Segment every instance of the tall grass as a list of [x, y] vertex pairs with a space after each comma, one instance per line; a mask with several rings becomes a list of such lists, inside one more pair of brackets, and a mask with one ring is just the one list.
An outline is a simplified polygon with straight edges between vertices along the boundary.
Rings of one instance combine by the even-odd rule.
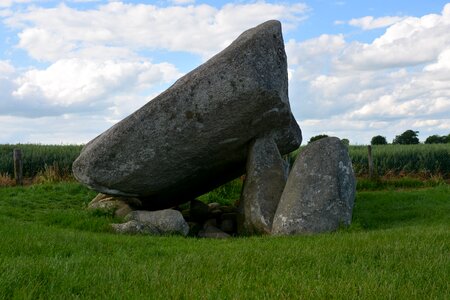
[[215, 202], [224, 205], [236, 205], [240, 197], [243, 183], [243, 178], [238, 178], [231, 181], [199, 197], [199, 201], [200, 200], [206, 203], [211, 203]]
[[[403, 176], [407, 175], [428, 178], [439, 177], [450, 178], [450, 144], [428, 144], [406, 145], [376, 145], [372, 146], [372, 157], [376, 176]], [[369, 174], [368, 165], [368, 150], [367, 146], [349, 146], [348, 149], [356, 176], [365, 176]], [[286, 157], [291, 164], [295, 161], [296, 155], [303, 150], [305, 146], [301, 146], [299, 150], [295, 151]]]
[[[376, 175], [380, 176], [417, 175], [428, 178], [434, 176], [441, 176], [445, 178], [450, 178], [450, 144], [421, 144], [417, 145], [377, 145], [372, 147], [372, 153]], [[0, 145], [0, 174], [13, 176], [13, 159], [12, 155], [14, 147], [22, 149], [24, 166], [24, 175], [27, 177], [34, 177], [40, 173], [54, 171], [61, 175], [66, 176], [71, 175], [71, 166], [73, 162], [79, 154], [82, 148], [80, 145], [46, 145], [21, 144], [17, 145]], [[364, 176], [368, 174], [368, 169], [367, 146], [349, 146], [349, 151], [353, 164], [354, 169], [357, 176]], [[292, 165], [298, 151], [286, 157]], [[216, 201], [211, 198], [209, 201]], [[299, 151], [302, 151], [302, 146]]]
[[40, 173], [49, 172], [49, 169], [53, 169], [56, 172], [66, 175], [71, 174], [71, 167], [73, 162], [79, 154], [82, 148], [80, 145], [49, 145], [27, 144], [17, 144], [15, 145], [9, 144], [0, 145], [0, 173], [7, 174], [14, 174], [13, 163], [13, 149], [21, 149], [22, 151], [24, 176], [29, 177], [33, 177]]
[[[416, 145], [376, 145], [372, 146], [372, 154], [375, 172], [380, 176], [389, 175], [421, 174], [425, 176], [435, 175], [439, 174], [445, 177], [450, 177], [450, 144], [420, 144]], [[350, 146], [349, 151], [355, 172], [358, 175], [368, 174], [368, 153], [367, 146]]]

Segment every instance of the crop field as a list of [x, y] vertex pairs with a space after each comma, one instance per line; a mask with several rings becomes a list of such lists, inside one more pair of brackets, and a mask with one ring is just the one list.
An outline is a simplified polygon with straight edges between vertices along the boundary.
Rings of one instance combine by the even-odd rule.
[[[376, 145], [372, 146], [372, 154], [375, 173], [380, 176], [389, 175], [420, 174], [425, 175], [439, 175], [448, 178], [450, 174], [450, 144], [419, 144], [417, 145]], [[368, 174], [368, 153], [367, 146], [350, 146], [349, 151], [352, 161], [354, 170], [357, 175]]]
[[[428, 178], [434, 176], [439, 176], [445, 178], [450, 178], [450, 144], [421, 144], [417, 145], [380, 145], [372, 146], [372, 153], [375, 171], [376, 175], [380, 176], [417, 175]], [[22, 144], [18, 145], [0, 145], [0, 174], [13, 176], [13, 160], [12, 153], [14, 148], [21, 149], [23, 153], [24, 167], [24, 176], [33, 177], [40, 173], [44, 172], [50, 167], [62, 174], [70, 175], [72, 163], [80, 153], [82, 146], [78, 145], [43, 145]], [[368, 174], [368, 163], [367, 146], [349, 146], [349, 153], [352, 160], [354, 169], [357, 176], [364, 176]], [[295, 153], [289, 157], [294, 161]]]
[[79, 154], [82, 148], [80, 145], [48, 145], [26, 144], [8, 145], [0, 145], [0, 174], [7, 174], [13, 177], [13, 149], [22, 149], [24, 177], [33, 177], [51, 167], [57, 169], [59, 172], [64, 174], [71, 173], [71, 167], [73, 162]]

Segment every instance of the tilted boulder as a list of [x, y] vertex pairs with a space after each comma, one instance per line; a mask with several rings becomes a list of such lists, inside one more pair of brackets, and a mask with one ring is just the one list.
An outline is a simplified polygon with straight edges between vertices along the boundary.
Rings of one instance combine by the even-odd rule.
[[270, 136], [276, 143], [281, 154], [286, 154], [296, 149], [301, 144], [301, 131], [291, 113], [288, 97], [287, 63], [280, 22], [268, 21], [243, 33], [228, 47], [205, 63], [181, 78], [172, 86], [138, 110], [87, 144], [73, 165], [73, 173], [79, 181], [104, 194], [138, 197], [150, 209], [164, 209], [192, 199], [243, 174], [245, 170], [248, 143], [259, 136]]
[[283, 235], [326, 232], [338, 229], [340, 225], [350, 225], [355, 196], [356, 181], [347, 147], [337, 138], [332, 137], [319, 140], [308, 145], [298, 156], [290, 173], [275, 215], [272, 227], [272, 234]]

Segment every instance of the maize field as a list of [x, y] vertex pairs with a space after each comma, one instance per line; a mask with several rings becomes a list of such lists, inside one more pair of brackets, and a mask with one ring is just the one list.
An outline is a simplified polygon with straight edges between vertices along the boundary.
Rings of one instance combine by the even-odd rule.
[[[372, 153], [375, 175], [382, 176], [391, 175], [395, 176], [408, 175], [438, 175], [446, 178], [450, 178], [450, 144], [419, 144], [417, 145], [376, 145], [372, 146]], [[28, 144], [8, 145], [0, 145], [0, 174], [13, 176], [13, 149], [21, 149], [23, 160], [23, 171], [25, 177], [33, 177], [51, 167], [58, 169], [62, 174], [70, 174], [72, 164], [82, 149], [82, 145], [50, 145]], [[354, 171], [357, 176], [364, 176], [368, 174], [368, 153], [367, 146], [349, 146], [349, 154], [352, 159]], [[296, 154], [290, 155], [291, 164]], [[301, 147], [300, 151], [305, 147]]]
[[35, 177], [38, 173], [43, 172], [49, 167], [56, 169], [63, 174], [71, 174], [71, 167], [73, 162], [79, 154], [82, 148], [80, 145], [50, 145], [28, 144], [22, 144], [12, 145], [9, 144], [5, 145], [0, 145], [0, 174], [14, 176], [13, 161], [13, 150], [18, 149], [22, 150], [23, 168], [23, 175], [26, 177]]

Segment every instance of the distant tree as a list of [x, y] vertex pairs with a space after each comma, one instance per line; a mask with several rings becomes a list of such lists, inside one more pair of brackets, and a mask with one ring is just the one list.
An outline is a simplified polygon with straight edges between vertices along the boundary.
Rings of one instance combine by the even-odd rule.
[[320, 135], [319, 135], [311, 137], [309, 141], [308, 140], [308, 144], [321, 139], [324, 138], [328, 137], [328, 135], [322, 134]]
[[405, 132], [400, 135], [398, 135], [394, 138], [393, 143], [394, 144], [419, 144], [418, 133], [420, 132], [411, 130], [406, 130]]
[[341, 141], [344, 145], [349, 146], [350, 141], [348, 140], [350, 139], [345, 138], [343, 139], [341, 139]]
[[371, 145], [386, 145], [387, 143], [387, 141], [385, 137], [380, 135], [376, 135], [378, 136], [374, 136], [371, 140]]
[[449, 133], [446, 137], [446, 143], [450, 143], [450, 135]]
[[427, 139], [425, 141], [426, 144], [436, 144], [447, 143], [448, 136], [445, 136], [434, 135], [427, 137]]

